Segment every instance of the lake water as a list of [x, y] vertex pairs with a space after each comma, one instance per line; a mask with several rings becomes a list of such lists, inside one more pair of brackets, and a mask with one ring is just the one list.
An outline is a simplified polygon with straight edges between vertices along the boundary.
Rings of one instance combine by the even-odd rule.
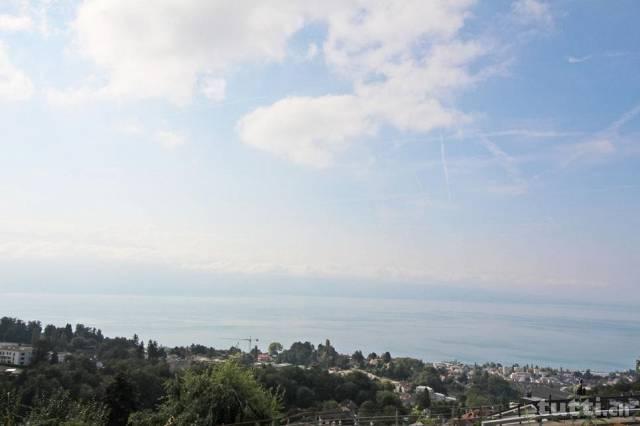
[[297, 340], [319, 343], [328, 338], [339, 352], [350, 353], [357, 348], [366, 353], [390, 351], [393, 356], [411, 356], [430, 361], [455, 359], [470, 363], [487, 361], [528, 363], [603, 371], [634, 368], [636, 356], [640, 354], [640, 311], [632, 306], [610, 306], [472, 302], [361, 298], [281, 296], [239, 297], [202, 297], [5, 293], [0, 296], [0, 315], [14, 316], [26, 320], [36, 319], [58, 325], [81, 323], [101, 328], [107, 336], [131, 336], [135, 333], [145, 339], [152, 338], [167, 346], [196, 343], [223, 348], [239, 343], [245, 351], [248, 343], [238, 340], [250, 336], [260, 338], [259, 346], [264, 349], [272, 341], [278, 341], [287, 346]]

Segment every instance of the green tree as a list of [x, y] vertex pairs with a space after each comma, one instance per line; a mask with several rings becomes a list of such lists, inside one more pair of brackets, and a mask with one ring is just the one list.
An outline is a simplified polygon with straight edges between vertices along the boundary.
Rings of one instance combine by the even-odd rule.
[[361, 367], [363, 366], [365, 359], [362, 352], [360, 350], [356, 350], [351, 357], [356, 366]]
[[264, 388], [256, 379], [250, 370], [242, 367], [232, 360], [227, 362], [201, 369], [188, 369], [167, 384], [167, 397], [160, 410], [165, 419], [174, 418], [174, 424], [199, 426], [223, 424], [273, 418], [278, 416], [280, 409], [280, 397]]
[[440, 377], [440, 373], [435, 368], [431, 366], [427, 366], [421, 371], [415, 375], [412, 381], [416, 386], [424, 385], [432, 388], [436, 392], [447, 393], [447, 390], [445, 386]]
[[271, 342], [268, 347], [268, 351], [271, 356], [277, 356], [283, 349], [283, 347], [281, 343], [277, 342]]
[[335, 366], [338, 355], [337, 351], [335, 349], [331, 344], [329, 339], [326, 339], [325, 344], [319, 344], [317, 349], [318, 359], [321, 366], [325, 367], [331, 367]]
[[258, 356], [260, 353], [260, 351], [257, 345], [255, 345], [253, 349], [250, 351], [250, 355], [251, 355], [254, 361], [257, 360]]
[[520, 396], [519, 392], [512, 387], [509, 382], [497, 376], [490, 375], [485, 371], [483, 374], [478, 371], [473, 376], [471, 380], [471, 385], [466, 394], [466, 402], [468, 406], [478, 406], [498, 403], [501, 404], [507, 404], [511, 401], [518, 399]]
[[136, 357], [140, 359], [144, 359], [145, 353], [144, 341], [140, 341], [138, 345], [137, 345], [135, 349]]
[[25, 422], [28, 425], [51, 426], [102, 426], [107, 424], [108, 418], [108, 410], [105, 405], [94, 401], [86, 402], [81, 402], [73, 400], [68, 391], [60, 391], [52, 395], [40, 397], [36, 400]]
[[309, 342], [294, 342], [288, 350], [284, 350], [278, 357], [279, 361], [300, 365], [308, 365], [317, 361], [317, 352], [315, 349], [314, 345]]
[[66, 324], [65, 328], [64, 329], [64, 335], [67, 343], [69, 343], [73, 337], [73, 330], [71, 324]]
[[361, 417], [365, 417], [372, 416], [375, 414], [376, 410], [376, 406], [374, 402], [367, 400], [362, 403], [359, 408], [358, 415]]
[[106, 388], [104, 401], [110, 411], [108, 421], [108, 425], [113, 426], [117, 426], [126, 425], [130, 414], [136, 409], [135, 403], [136, 397], [134, 387], [124, 374], [120, 373], [115, 378], [113, 382]]
[[392, 391], [388, 391], [378, 391], [376, 395], [376, 402], [378, 406], [382, 408], [388, 406], [392, 406], [400, 408], [402, 404], [400, 400], [396, 394]]
[[166, 358], [166, 352], [163, 348], [159, 346], [158, 342], [153, 340], [149, 340], [147, 346], [147, 357], [150, 361], [155, 362], [161, 359]]
[[0, 423], [4, 426], [12, 426], [20, 424], [20, 416], [21, 406], [20, 401], [15, 392], [8, 392], [3, 389], [0, 393]]
[[316, 395], [314, 391], [308, 387], [302, 386], [297, 389], [296, 394], [296, 405], [300, 408], [309, 408], [315, 403], [316, 399]]
[[425, 390], [416, 393], [416, 404], [415, 402], [416, 407], [422, 410], [429, 408], [431, 404], [430, 396], [429, 392], [426, 388]]

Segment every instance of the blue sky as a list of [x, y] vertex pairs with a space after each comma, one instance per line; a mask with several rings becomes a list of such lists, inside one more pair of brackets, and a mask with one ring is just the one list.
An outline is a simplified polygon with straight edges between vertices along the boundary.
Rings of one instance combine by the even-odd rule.
[[257, 283], [281, 277], [286, 284], [335, 282], [417, 287], [437, 284], [476, 289], [595, 295], [633, 293], [640, 273], [640, 184], [637, 170], [640, 165], [640, 4], [634, 1], [377, 1], [269, 2], [70, 0], [5, 0], [0, 5], [0, 272], [16, 287], [37, 279], [27, 273], [39, 270], [60, 288], [74, 270], [95, 271], [97, 281], [127, 281], [121, 270], [174, 271], [175, 286], [188, 286], [194, 274], [231, 277]]

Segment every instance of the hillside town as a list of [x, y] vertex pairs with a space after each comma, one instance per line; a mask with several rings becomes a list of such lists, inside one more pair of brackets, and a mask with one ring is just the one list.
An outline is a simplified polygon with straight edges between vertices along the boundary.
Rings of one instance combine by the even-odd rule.
[[[633, 382], [640, 372], [640, 356], [633, 370], [612, 372], [597, 372], [589, 370], [576, 370], [528, 365], [491, 363], [471, 365], [456, 361], [445, 361], [424, 363], [437, 372], [439, 381], [449, 389], [463, 389], [469, 385], [469, 378], [475, 374], [486, 374], [502, 379], [521, 392], [525, 397], [536, 398], [545, 398], [549, 396], [560, 398], [568, 397], [574, 394], [576, 386], [582, 384], [587, 391], [599, 387], [604, 387]], [[279, 362], [283, 359], [278, 352], [264, 352], [255, 347], [248, 354], [236, 347], [226, 350], [217, 350], [199, 345], [193, 345], [188, 349], [160, 347], [170, 371], [184, 370], [194, 365], [204, 365], [221, 363], [233, 357], [241, 357], [256, 368], [268, 366], [275, 368], [284, 368], [294, 366], [301, 368], [312, 368], [314, 364]], [[434, 388], [425, 384], [417, 384], [409, 380], [397, 380], [387, 376], [386, 371], [390, 369], [394, 360], [370, 355], [364, 363], [357, 362], [357, 356], [342, 356], [347, 361], [341, 365], [326, 367], [329, 373], [343, 376], [355, 372], [362, 373], [372, 380], [391, 384], [394, 391], [405, 405], [410, 406], [418, 394], [427, 391], [432, 402], [457, 403], [456, 393]], [[8, 342], [0, 342], [0, 372], [12, 375], [20, 374], [23, 368], [28, 368], [34, 359], [34, 349], [33, 345]], [[53, 363], [62, 363], [74, 357], [74, 352], [47, 351], [45, 358]], [[96, 355], [90, 356], [97, 367], [102, 368], [104, 364]]]
[[[587, 391], [599, 387], [613, 386], [623, 383], [632, 383], [640, 373], [640, 356], [635, 365], [627, 371], [599, 372], [588, 370], [575, 370], [564, 368], [543, 367], [517, 364], [505, 365], [499, 363], [467, 364], [456, 361], [445, 361], [426, 363], [436, 370], [442, 383], [454, 383], [463, 388], [469, 383], [469, 377], [475, 374], [488, 374], [502, 379], [510, 383], [515, 388], [522, 391], [523, 396], [545, 398], [551, 395], [558, 398], [565, 398], [575, 394], [575, 389], [581, 382]], [[389, 369], [389, 363], [384, 363], [383, 358], [370, 359], [363, 370], [352, 357], [349, 357], [349, 363], [342, 368], [333, 366], [328, 369], [331, 373], [343, 375], [353, 372], [362, 372], [372, 379], [391, 383], [402, 400], [410, 402], [414, 395], [428, 390], [432, 401], [455, 402], [456, 398], [434, 390], [431, 386], [413, 384], [409, 381], [395, 380], [384, 376], [384, 369]], [[174, 368], [183, 368], [194, 363], [219, 363], [225, 360], [226, 356], [211, 357], [203, 355], [189, 355], [182, 357], [175, 354], [169, 354], [166, 361]], [[255, 360], [252, 364], [257, 367], [267, 365], [277, 368], [282, 368], [294, 365], [286, 362], [278, 362], [278, 357], [265, 352], [261, 352], [254, 348]], [[371, 371], [379, 371], [381, 366], [383, 373], [375, 374]], [[309, 366], [298, 365], [299, 367], [310, 368]]]
[[[390, 418], [403, 419], [403, 424], [416, 423], [427, 424], [434, 419], [444, 422], [456, 419], [465, 421], [514, 409], [531, 410], [531, 405], [541, 401], [562, 400], [587, 395], [601, 396], [640, 391], [640, 358], [629, 370], [603, 373], [593, 371], [499, 363], [470, 364], [457, 361], [430, 362], [410, 357], [395, 357], [389, 352], [363, 354], [359, 349], [349, 354], [340, 354], [328, 339], [317, 345], [307, 342], [294, 342], [287, 349], [280, 342], [272, 342], [265, 348], [259, 348], [250, 337], [244, 351], [238, 343], [224, 350], [198, 344], [172, 347], [164, 346], [153, 340], [145, 342], [138, 337], [105, 337], [99, 329], [78, 324], [73, 328], [69, 323], [62, 327], [4, 317], [0, 321], [0, 387], [21, 400], [24, 407], [38, 407], [43, 396], [57, 404], [70, 404], [71, 398], [78, 404], [91, 404], [96, 401], [105, 409], [120, 410], [119, 424], [166, 424], [167, 411], [176, 408], [163, 403], [173, 394], [167, 393], [171, 386], [182, 386], [189, 377], [214, 374], [229, 374], [253, 381], [265, 398], [273, 398], [274, 409], [268, 409], [264, 415], [284, 416], [291, 422], [310, 423], [316, 415], [337, 422], [367, 417], [386, 424]], [[10, 410], [13, 402], [0, 398], [1, 409]], [[134, 402], [122, 408], [122, 398]], [[148, 423], [153, 418], [159, 419], [157, 423]], [[104, 411], [94, 411], [98, 417]]]

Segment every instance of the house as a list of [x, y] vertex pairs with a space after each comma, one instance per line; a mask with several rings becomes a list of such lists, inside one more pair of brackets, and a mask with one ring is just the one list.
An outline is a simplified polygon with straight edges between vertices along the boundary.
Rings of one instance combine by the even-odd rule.
[[0, 343], [0, 364], [5, 364], [17, 366], [27, 366], [31, 364], [33, 357], [33, 346], [14, 343]]
[[531, 376], [529, 373], [525, 372], [518, 372], [516, 371], [510, 375], [511, 380], [515, 382], [520, 383], [530, 382], [531, 380]]
[[456, 402], [456, 398], [448, 396], [444, 394], [434, 391], [432, 387], [422, 385], [415, 388], [416, 394], [423, 392], [429, 392], [431, 401], [435, 401]]
[[411, 383], [405, 381], [401, 381], [397, 382], [396, 381], [392, 381], [392, 382], [394, 386], [394, 391], [401, 394], [404, 393], [410, 393], [413, 387]]
[[430, 393], [434, 392], [433, 391], [433, 389], [431, 387], [423, 385], [420, 385], [415, 388], [416, 393], [420, 393], [426, 391], [427, 391]]
[[264, 353], [261, 353], [257, 355], [257, 362], [267, 362], [267, 363], [272, 361], [272, 357], [268, 354]]
[[49, 361], [54, 361], [52, 360], [56, 359], [58, 363], [64, 363], [67, 358], [72, 355], [70, 352], [57, 352], [51, 351], [49, 352], [48, 353], [48, 357]]

